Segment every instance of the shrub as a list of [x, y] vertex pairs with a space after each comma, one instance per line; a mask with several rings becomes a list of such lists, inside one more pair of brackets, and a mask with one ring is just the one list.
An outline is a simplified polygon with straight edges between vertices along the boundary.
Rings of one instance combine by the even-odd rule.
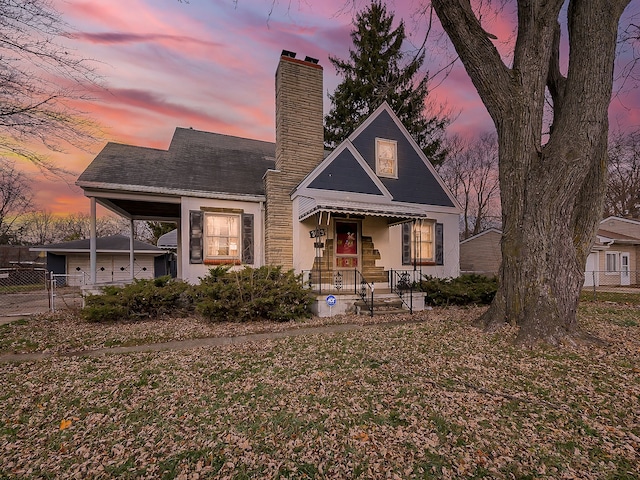
[[248, 267], [238, 271], [230, 271], [226, 268], [212, 268], [208, 275], [201, 279], [201, 284], [195, 288], [196, 294], [196, 308], [199, 313], [212, 320], [226, 320], [243, 322], [262, 319], [277, 321], [286, 321], [311, 315], [309, 308], [314, 298], [312, 293], [303, 287], [300, 275], [295, 275], [292, 270], [285, 272], [279, 267], [265, 267], [255, 269]]
[[473, 274], [466, 274], [457, 278], [441, 279], [430, 277], [425, 277], [420, 283], [420, 289], [426, 293], [425, 304], [435, 306], [460, 305], [483, 305], [491, 303], [497, 290], [498, 284], [497, 278], [491, 278]]
[[188, 283], [172, 280], [168, 275], [151, 280], [135, 280], [132, 284], [122, 287], [110, 286], [104, 287], [102, 295], [89, 295], [85, 301], [85, 307], [82, 312], [84, 319], [93, 322], [99, 322], [153, 318], [189, 312], [193, 310], [193, 296], [192, 287]]

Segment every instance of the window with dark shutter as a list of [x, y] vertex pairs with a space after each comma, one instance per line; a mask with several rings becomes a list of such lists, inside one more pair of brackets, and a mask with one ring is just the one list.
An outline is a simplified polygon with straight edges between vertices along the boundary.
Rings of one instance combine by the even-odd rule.
[[204, 213], [201, 211], [190, 211], [190, 238], [189, 242], [190, 254], [190, 264], [199, 264], [203, 263], [203, 223]]
[[254, 263], [254, 214], [242, 214], [242, 263], [250, 265]]

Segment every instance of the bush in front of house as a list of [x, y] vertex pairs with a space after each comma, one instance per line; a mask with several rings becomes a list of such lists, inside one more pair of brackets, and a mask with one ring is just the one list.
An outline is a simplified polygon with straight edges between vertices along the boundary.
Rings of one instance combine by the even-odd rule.
[[426, 277], [420, 282], [419, 287], [426, 294], [425, 299], [425, 304], [433, 306], [464, 305], [486, 305], [490, 304], [494, 297], [498, 287], [498, 281], [496, 277], [489, 277], [473, 274], [466, 274], [456, 278], [441, 279], [432, 277]]
[[208, 319], [219, 321], [223, 320], [244, 322], [258, 320], [287, 321], [310, 316], [310, 306], [315, 297], [309, 290], [304, 288], [300, 277], [291, 270], [285, 272], [279, 267], [264, 266], [256, 269], [248, 267], [232, 271], [225, 267], [213, 268], [206, 277], [202, 278], [200, 285], [196, 287], [196, 310]]
[[113, 286], [107, 286], [103, 288], [103, 293], [98, 295], [89, 295], [85, 300], [85, 307], [82, 311], [83, 318], [91, 322], [103, 322], [123, 320], [129, 321], [189, 313], [193, 311], [193, 287], [185, 282], [173, 280], [169, 275], [150, 280], [136, 280], [132, 283], [123, 287]]

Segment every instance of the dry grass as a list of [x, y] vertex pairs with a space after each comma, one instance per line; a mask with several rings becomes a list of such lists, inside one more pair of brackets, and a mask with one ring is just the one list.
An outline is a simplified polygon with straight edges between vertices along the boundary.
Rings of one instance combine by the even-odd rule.
[[[581, 307], [582, 326], [609, 342], [607, 348], [523, 349], [512, 347], [513, 329], [487, 336], [470, 326], [478, 309], [438, 309], [420, 314], [421, 323], [360, 329], [345, 333], [296, 337], [220, 347], [96, 357], [60, 357], [34, 362], [0, 364], [2, 415], [0, 422], [0, 478], [496, 478], [638, 478], [640, 474], [640, 334], [638, 306], [595, 302]], [[215, 335], [239, 334], [300, 325], [208, 325], [189, 319], [120, 326], [87, 325], [66, 317], [3, 327], [3, 351], [80, 348]], [[337, 317], [330, 322], [352, 322], [353, 317]]]

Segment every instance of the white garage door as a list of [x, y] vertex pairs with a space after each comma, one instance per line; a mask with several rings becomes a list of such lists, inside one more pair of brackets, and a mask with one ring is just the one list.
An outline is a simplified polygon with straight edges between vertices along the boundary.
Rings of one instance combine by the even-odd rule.
[[[98, 255], [96, 263], [96, 283], [128, 282], [131, 278], [130, 269], [130, 260], [128, 255]], [[152, 279], [154, 276], [154, 257], [145, 255], [136, 257], [134, 264], [134, 273], [136, 279]], [[90, 276], [90, 265], [89, 258], [85, 256], [75, 255], [69, 255], [67, 258], [67, 270], [68, 274], [84, 273], [88, 282]], [[70, 276], [70, 283], [72, 279]]]

